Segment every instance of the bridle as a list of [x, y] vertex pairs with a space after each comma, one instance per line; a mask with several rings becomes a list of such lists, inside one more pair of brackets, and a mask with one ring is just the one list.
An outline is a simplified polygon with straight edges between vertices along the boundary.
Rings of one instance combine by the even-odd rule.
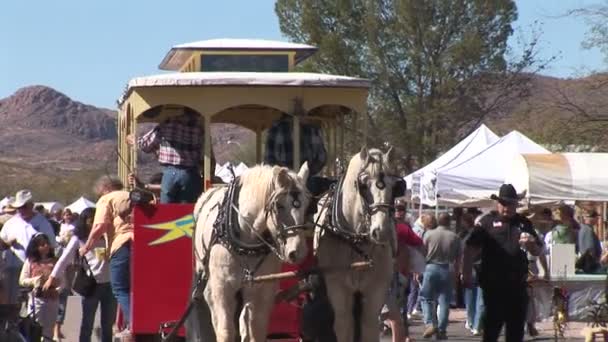
[[273, 192], [270, 199], [264, 209], [265, 219], [267, 222], [269, 215], [275, 228], [276, 232], [275, 240], [280, 244], [285, 245], [287, 239], [296, 235], [297, 235], [300, 230], [305, 230], [310, 228], [310, 225], [306, 223], [298, 224], [286, 225], [279, 220], [280, 211], [281, 209], [279, 203], [281, 196], [290, 196], [292, 199], [291, 206], [296, 209], [302, 208], [307, 201], [309, 195], [305, 190], [293, 189], [283, 190]]
[[[371, 225], [371, 217], [377, 213], [382, 212], [389, 214], [393, 214], [395, 210], [393, 194], [391, 197], [391, 202], [376, 202], [370, 201], [371, 195], [371, 191], [368, 186], [363, 180], [366, 176], [365, 171], [361, 171], [358, 176], [355, 182], [355, 187], [362, 207], [364, 219], [367, 226]], [[386, 189], [386, 182], [385, 178], [388, 177], [384, 172], [380, 172], [374, 184], [380, 191]]]

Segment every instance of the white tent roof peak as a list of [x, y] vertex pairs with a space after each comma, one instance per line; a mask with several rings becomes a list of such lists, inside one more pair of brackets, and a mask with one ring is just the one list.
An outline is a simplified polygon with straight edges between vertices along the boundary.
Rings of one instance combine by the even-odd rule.
[[421, 175], [426, 172], [436, 173], [440, 169], [448, 167], [452, 165], [456, 165], [465, 160], [466, 160], [475, 155], [484, 149], [489, 145], [499, 140], [499, 136], [498, 136], [488, 128], [485, 124], [481, 124], [478, 128], [446, 152], [430, 163], [406, 177], [406, 181], [409, 188], [414, 175]]
[[178, 70], [194, 51], [261, 51], [287, 51], [296, 53], [296, 64], [304, 60], [316, 52], [317, 48], [310, 45], [270, 40], [222, 38], [223, 39], [212, 39], [174, 45], [158, 67], [163, 70]]
[[456, 165], [439, 171], [437, 185], [437, 191], [440, 195], [455, 191], [460, 192], [468, 190], [487, 190], [496, 191], [504, 182], [510, 166], [515, 156], [525, 153], [539, 153], [548, 154], [550, 152], [524, 135], [517, 131], [512, 131], [471, 158]]
[[84, 209], [89, 208], [95, 208], [96, 204], [93, 202], [83, 197], [81, 197], [68, 206], [67, 205], [66, 209], [70, 209], [70, 211], [80, 214]]

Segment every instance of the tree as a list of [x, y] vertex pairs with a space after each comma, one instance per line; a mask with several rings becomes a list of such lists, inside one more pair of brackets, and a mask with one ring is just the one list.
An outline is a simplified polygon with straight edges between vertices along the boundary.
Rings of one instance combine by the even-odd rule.
[[590, 49], [598, 47], [605, 57], [605, 61], [608, 62], [608, 0], [604, 0], [602, 4], [598, 4], [583, 8], [574, 9], [568, 12], [568, 15], [582, 17], [586, 22], [589, 28], [585, 41], [582, 44], [583, 48]]
[[311, 71], [365, 77], [372, 81], [368, 114], [371, 130], [377, 134], [372, 141], [376, 146], [387, 140], [399, 149], [406, 160], [416, 159], [420, 163], [426, 162], [474, 128], [491, 113], [498, 114], [514, 99], [526, 95], [529, 77], [524, 71], [536, 71], [545, 65], [537, 66], [535, 58], [535, 39], [524, 49], [521, 57], [515, 63], [507, 60], [507, 39], [514, 33], [511, 25], [517, 18], [516, 6], [513, 0], [317, 0], [278, 0], [275, 7], [282, 33], [292, 40], [318, 46], [320, 50], [302, 68]]

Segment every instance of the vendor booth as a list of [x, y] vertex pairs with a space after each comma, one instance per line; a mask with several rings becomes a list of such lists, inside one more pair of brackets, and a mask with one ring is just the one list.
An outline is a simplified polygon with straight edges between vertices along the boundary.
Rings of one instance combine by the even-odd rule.
[[[525, 201], [529, 204], [563, 201], [592, 202], [608, 202], [608, 175], [606, 171], [608, 164], [608, 153], [564, 153], [562, 154], [523, 154], [515, 156], [506, 178], [506, 182], [513, 184], [517, 190], [525, 193]], [[606, 274], [577, 274], [573, 273], [561, 276], [552, 276], [549, 282], [534, 282], [533, 287], [535, 302], [540, 318], [546, 318], [553, 315], [552, 309], [555, 305], [554, 295], [557, 288], [567, 302], [567, 318], [571, 321], [594, 321], [593, 312], [599, 302], [604, 302], [606, 287]], [[599, 237], [603, 235], [603, 224], [596, 231]], [[600, 210], [604, 219], [606, 210]], [[576, 259], [575, 254], [570, 257]]]

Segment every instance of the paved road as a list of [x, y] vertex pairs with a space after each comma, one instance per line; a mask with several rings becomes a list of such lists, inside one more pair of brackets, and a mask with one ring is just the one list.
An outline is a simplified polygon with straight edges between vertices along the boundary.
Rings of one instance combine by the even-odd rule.
[[[62, 341], [71, 342], [77, 342], [81, 315], [80, 298], [76, 296], [71, 296], [68, 301], [68, 309], [66, 317], [66, 322], [63, 330], [67, 338]], [[448, 335], [449, 341], [481, 341], [480, 337], [472, 337], [469, 332], [464, 329], [464, 310], [452, 310], [450, 314], [450, 324], [448, 328]], [[535, 339], [528, 338], [527, 341], [546, 341], [553, 340], [553, 334], [550, 322], [543, 322], [536, 325], [540, 332], [540, 336]], [[570, 323], [566, 333], [567, 341], [583, 341], [580, 332], [585, 325], [581, 323]], [[422, 322], [418, 319], [411, 321], [411, 336], [418, 341], [424, 341], [421, 336], [424, 329]], [[384, 342], [392, 341], [390, 336], [385, 336], [380, 339]], [[96, 323], [95, 327], [99, 327], [99, 315], [97, 315]], [[94, 338], [93, 341], [98, 342], [99, 338]]]

